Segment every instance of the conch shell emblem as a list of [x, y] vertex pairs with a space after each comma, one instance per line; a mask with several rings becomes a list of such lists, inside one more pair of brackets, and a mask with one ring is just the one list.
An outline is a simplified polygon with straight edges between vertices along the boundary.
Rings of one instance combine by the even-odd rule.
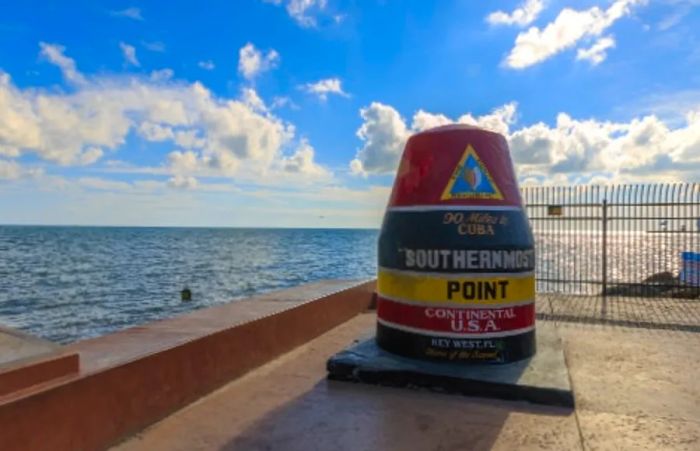
[[466, 167], [463, 174], [464, 179], [469, 185], [472, 190], [476, 190], [476, 187], [481, 183], [482, 179], [482, 174], [477, 165], [474, 167]]

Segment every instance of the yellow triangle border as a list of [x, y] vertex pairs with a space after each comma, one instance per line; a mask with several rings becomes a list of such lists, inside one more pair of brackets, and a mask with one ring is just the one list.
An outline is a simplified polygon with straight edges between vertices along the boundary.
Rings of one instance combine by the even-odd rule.
[[[461, 158], [447, 184], [441, 196], [441, 200], [464, 199], [486, 199], [503, 200], [503, 196], [499, 188], [493, 179], [488, 169], [476, 153], [471, 144], [468, 144]], [[495, 193], [461, 193], [453, 195], [451, 191], [456, 181], [463, 169], [467, 159], [471, 155], [477, 163], [491, 185], [494, 189]]]

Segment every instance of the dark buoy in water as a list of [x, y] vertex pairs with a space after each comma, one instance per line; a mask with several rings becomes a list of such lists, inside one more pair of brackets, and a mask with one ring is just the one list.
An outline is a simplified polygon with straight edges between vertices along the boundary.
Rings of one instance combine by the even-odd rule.
[[191, 301], [192, 297], [192, 293], [190, 289], [186, 287], [181, 291], [180, 296], [181, 294], [181, 301]]

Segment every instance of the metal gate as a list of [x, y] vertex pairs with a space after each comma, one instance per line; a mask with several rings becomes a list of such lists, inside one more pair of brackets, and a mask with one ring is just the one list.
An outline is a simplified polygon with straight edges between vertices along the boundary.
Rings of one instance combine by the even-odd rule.
[[581, 294], [587, 295], [698, 298], [700, 288], [681, 273], [683, 252], [700, 252], [700, 184], [693, 183], [600, 186], [526, 187], [521, 190], [536, 241], [537, 261], [538, 292]]

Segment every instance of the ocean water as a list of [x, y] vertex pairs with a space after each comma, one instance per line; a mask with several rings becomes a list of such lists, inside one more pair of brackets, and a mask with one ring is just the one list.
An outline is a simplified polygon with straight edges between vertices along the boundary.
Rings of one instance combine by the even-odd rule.
[[559, 292], [577, 294], [599, 294], [602, 288], [601, 283], [603, 279], [603, 253], [606, 257], [606, 265], [605, 269], [608, 286], [623, 283], [639, 283], [648, 277], [663, 272], [669, 272], [677, 276], [681, 268], [681, 253], [685, 251], [700, 252], [700, 232], [678, 233], [648, 233], [644, 231], [618, 231], [608, 231], [604, 240], [601, 231], [535, 231], [537, 266], [538, 292]]
[[[253, 229], [159, 228], [0, 226], [0, 324], [21, 329], [44, 338], [63, 343], [101, 335], [135, 325], [220, 303], [322, 279], [366, 279], [376, 274], [376, 230]], [[186, 286], [193, 290], [192, 302], [181, 302], [179, 293]]]
[[[116, 227], [28, 227], [0, 226], [0, 324], [21, 329], [48, 339], [64, 343], [100, 335], [199, 308], [322, 279], [365, 279], [375, 276], [377, 230], [297, 229], [124, 228]], [[586, 294], [597, 294], [601, 291], [603, 240], [601, 231], [535, 231], [538, 291]], [[611, 231], [605, 241], [609, 286], [621, 282], [638, 282], [655, 273], [667, 271], [677, 274], [680, 268], [680, 253], [687, 250], [700, 252], [700, 233], [668, 234]], [[181, 302], [179, 293], [186, 286], [193, 290], [192, 302]]]

